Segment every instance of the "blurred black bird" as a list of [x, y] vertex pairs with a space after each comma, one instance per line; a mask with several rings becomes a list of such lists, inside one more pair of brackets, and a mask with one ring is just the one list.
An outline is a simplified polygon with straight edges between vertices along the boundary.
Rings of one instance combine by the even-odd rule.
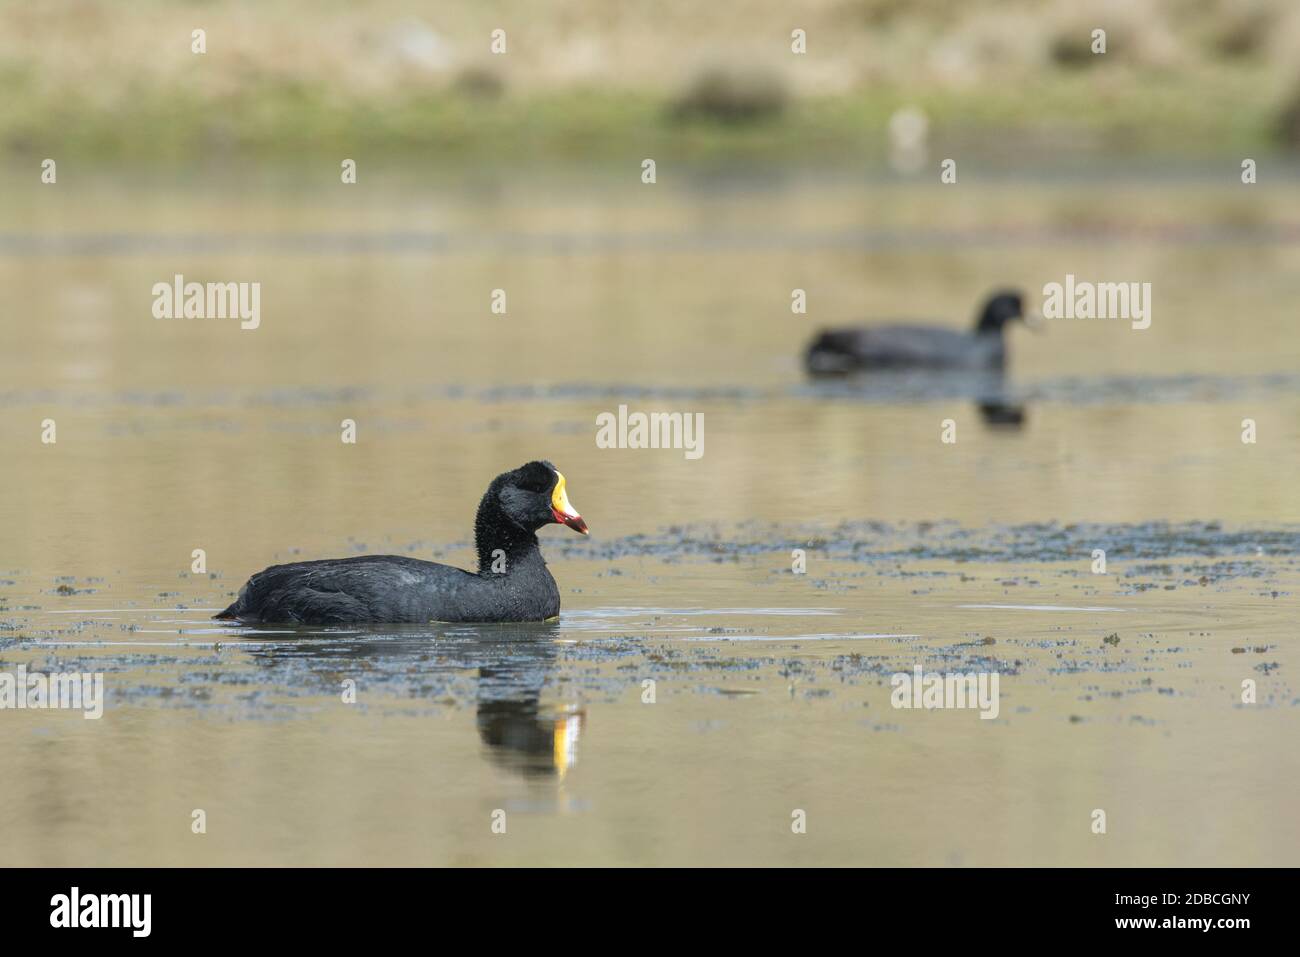
[[816, 377], [845, 375], [872, 370], [946, 370], [1001, 371], [1005, 363], [1004, 326], [1014, 319], [1026, 320], [1020, 293], [1015, 291], [998, 291], [987, 300], [972, 332], [962, 332], [944, 327], [903, 323], [830, 329], [819, 332], [806, 351], [805, 362], [809, 374]]
[[559, 590], [541, 555], [535, 531], [548, 524], [560, 523], [587, 535], [587, 525], [567, 499], [564, 476], [548, 461], [534, 461], [494, 478], [479, 504], [474, 526], [479, 569], [475, 574], [451, 566], [400, 556], [364, 556], [272, 566], [252, 576], [231, 605], [213, 618], [251, 623], [313, 624], [542, 621], [557, 616], [560, 608]]

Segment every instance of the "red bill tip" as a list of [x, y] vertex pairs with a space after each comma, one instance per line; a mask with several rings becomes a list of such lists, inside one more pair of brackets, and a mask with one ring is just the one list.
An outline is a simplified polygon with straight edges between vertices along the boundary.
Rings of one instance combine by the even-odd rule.
[[588, 527], [583, 519], [580, 515], [568, 515], [562, 512], [557, 509], [553, 508], [553, 515], [556, 522], [566, 525], [582, 534], [589, 535]]

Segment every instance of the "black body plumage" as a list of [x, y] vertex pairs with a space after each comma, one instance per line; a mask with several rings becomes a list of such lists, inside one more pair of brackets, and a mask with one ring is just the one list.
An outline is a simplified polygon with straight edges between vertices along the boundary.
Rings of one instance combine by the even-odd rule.
[[944, 327], [915, 324], [892, 324], [845, 327], [823, 330], [813, 339], [805, 353], [805, 365], [809, 374], [816, 377], [839, 376], [876, 370], [884, 371], [935, 370], [999, 371], [1004, 368], [1006, 352], [1003, 331], [1006, 322], [1023, 317], [1021, 295], [1013, 292], [1000, 292], [989, 299], [978, 317], [974, 331], [964, 332]]

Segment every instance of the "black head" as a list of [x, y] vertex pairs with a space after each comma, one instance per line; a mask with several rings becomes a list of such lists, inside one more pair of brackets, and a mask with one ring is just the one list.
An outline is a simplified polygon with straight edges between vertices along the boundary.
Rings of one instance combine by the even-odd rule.
[[1016, 291], [1007, 290], [996, 293], [987, 300], [976, 326], [978, 332], [1000, 332], [1004, 325], [1012, 320], [1025, 318], [1021, 294]]
[[536, 545], [535, 531], [548, 524], [564, 524], [583, 534], [588, 534], [586, 523], [567, 499], [564, 476], [548, 461], [534, 461], [495, 477], [481, 500], [476, 518], [476, 541], [481, 557], [499, 547], [510, 553], [515, 547]]

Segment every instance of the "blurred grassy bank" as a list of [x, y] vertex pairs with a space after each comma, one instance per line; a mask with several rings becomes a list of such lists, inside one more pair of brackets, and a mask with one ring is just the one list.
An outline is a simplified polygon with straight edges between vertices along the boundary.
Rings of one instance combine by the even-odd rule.
[[[774, 0], [703, 5], [677, 0], [637, 6], [605, 0], [536, 0], [526, 5], [488, 0], [434, 6], [391, 0], [356, 5], [330, 0], [207, 1], [17, 0], [0, 5], [0, 150], [11, 154], [179, 158], [231, 151], [277, 153], [327, 148], [352, 157], [367, 149], [474, 159], [505, 155], [602, 158], [730, 154], [796, 158], [885, 151], [892, 117], [903, 107], [925, 117], [927, 141], [938, 148], [986, 141], [1125, 151], [1226, 152], [1300, 146], [1300, 5], [1284, 0], [1010, 0], [982, 5], [943, 0], [807, 0], [794, 9]], [[1106, 29], [1106, 53], [1092, 53], [1092, 30]], [[205, 30], [206, 53], [192, 53], [192, 31]], [[790, 50], [794, 30], [806, 32], [806, 54]], [[492, 32], [504, 30], [505, 53], [492, 53]]]

